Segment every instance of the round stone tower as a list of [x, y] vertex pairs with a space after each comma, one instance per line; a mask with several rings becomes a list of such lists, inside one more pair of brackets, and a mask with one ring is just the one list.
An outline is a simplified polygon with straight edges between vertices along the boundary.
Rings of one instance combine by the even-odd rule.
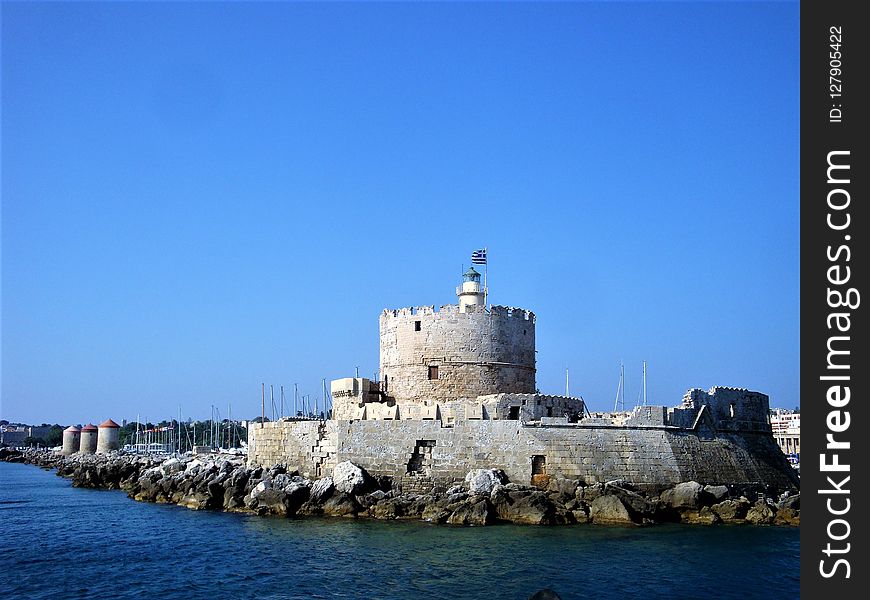
[[97, 440], [98, 428], [90, 423], [81, 429], [80, 436], [80, 453], [85, 454], [94, 454], [97, 447]]
[[462, 285], [456, 289], [460, 304], [443, 306], [437, 311], [434, 306], [385, 310], [380, 317], [380, 377], [384, 394], [400, 403], [416, 403], [429, 405], [497, 393], [535, 393], [535, 316], [529, 310], [496, 306], [486, 310], [480, 286], [480, 275], [472, 268], [464, 274]]
[[72, 425], [63, 431], [62, 438], [62, 454], [66, 455], [70, 455], [79, 452], [81, 440], [81, 430], [75, 426]]
[[98, 437], [96, 451], [97, 454], [106, 454], [112, 451], [120, 449], [119, 442], [119, 436], [120, 426], [111, 419], [108, 419], [100, 424], [98, 430]]

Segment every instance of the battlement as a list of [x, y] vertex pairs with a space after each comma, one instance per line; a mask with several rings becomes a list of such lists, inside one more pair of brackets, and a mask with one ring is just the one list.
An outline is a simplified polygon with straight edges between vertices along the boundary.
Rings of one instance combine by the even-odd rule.
[[769, 410], [769, 396], [743, 388], [715, 386], [706, 391], [700, 388], [693, 388], [687, 391], [680, 406], [668, 410], [668, 419], [673, 425], [692, 428], [705, 424], [711, 428], [718, 430], [770, 431]]
[[493, 305], [490, 310], [490, 314], [495, 317], [504, 317], [508, 318], [521, 319], [534, 322], [535, 320], [535, 315], [532, 311], [522, 308]]
[[449, 304], [438, 307], [434, 305], [406, 307], [395, 309], [385, 308], [382, 312], [382, 318], [406, 318], [414, 316], [428, 316], [433, 315], [452, 316], [460, 314], [487, 314], [494, 318], [507, 318], [535, 322], [536, 316], [532, 311], [523, 308], [498, 305], [492, 305], [488, 311], [481, 306], [475, 305], [466, 306], [465, 311], [461, 312], [458, 305]]
[[395, 309], [385, 308], [382, 312], [382, 317], [406, 317], [424, 315], [444, 314], [446, 315], [458, 313], [458, 305], [444, 305], [437, 307], [434, 305], [421, 306], [405, 307]]

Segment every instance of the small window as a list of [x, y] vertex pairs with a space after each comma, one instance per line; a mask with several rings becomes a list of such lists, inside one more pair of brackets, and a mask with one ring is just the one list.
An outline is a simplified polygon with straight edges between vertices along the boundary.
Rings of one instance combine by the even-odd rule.
[[509, 407], [509, 414], [508, 419], [511, 420], [519, 420], [520, 408], [519, 406], [513, 406]]
[[532, 475], [546, 475], [546, 457], [542, 455], [535, 455], [531, 457]]
[[416, 320], [414, 323], [414, 330], [418, 332], [421, 331], [421, 322], [420, 320]]
[[429, 366], [428, 369], [428, 379], [431, 380], [435, 380], [439, 379], [438, 366]]
[[527, 331], [524, 329], [523, 331], [523, 335], [526, 335]]

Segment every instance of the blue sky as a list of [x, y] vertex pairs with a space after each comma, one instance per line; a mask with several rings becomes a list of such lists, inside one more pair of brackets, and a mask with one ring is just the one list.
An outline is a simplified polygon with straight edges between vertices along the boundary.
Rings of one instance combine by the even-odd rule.
[[740, 386], [768, 393], [774, 406], [799, 405], [799, 7], [797, 3], [535, 4], [2, 4], [2, 417], [10, 420], [74, 422], [177, 415], [207, 418], [212, 403], [242, 418], [258, 414], [261, 381], [318, 395], [321, 380], [376, 371], [378, 316], [384, 307], [455, 303], [454, 288], [472, 249], [489, 247], [491, 302], [528, 308], [537, 313], [538, 385], [543, 392], [562, 393], [566, 366], [571, 370], [571, 392], [583, 395], [593, 410], [612, 407], [621, 360], [626, 363], [628, 405], [637, 399], [643, 359], [649, 362], [649, 401], [673, 406], [689, 387]]

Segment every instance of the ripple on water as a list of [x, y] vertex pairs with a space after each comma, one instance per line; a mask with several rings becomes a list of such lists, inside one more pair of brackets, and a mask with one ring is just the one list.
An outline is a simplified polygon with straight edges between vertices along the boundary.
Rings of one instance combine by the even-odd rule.
[[0, 590], [33, 598], [103, 594], [118, 598], [179, 596], [189, 599], [221, 597], [270, 599], [323, 598], [526, 598], [542, 587], [555, 588], [565, 600], [588, 599], [703, 597], [752, 599], [769, 597], [774, 588], [779, 598], [798, 598], [799, 532], [790, 528], [661, 526], [645, 528], [559, 527], [550, 528], [507, 526], [480, 528], [456, 528], [417, 523], [317, 519], [299, 520], [189, 511], [180, 507], [132, 502], [123, 492], [75, 489], [65, 480], [29, 465], [0, 463], [0, 503], [6, 535], [0, 537]]

